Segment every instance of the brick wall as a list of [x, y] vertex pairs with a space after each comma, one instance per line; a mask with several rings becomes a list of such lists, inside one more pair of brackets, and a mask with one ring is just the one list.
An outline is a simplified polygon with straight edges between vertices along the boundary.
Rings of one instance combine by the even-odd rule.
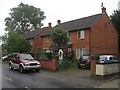
[[74, 53], [76, 57], [76, 49], [79, 48], [86, 48], [86, 54], [90, 55], [88, 54], [90, 54], [89, 49], [89, 29], [85, 29], [85, 38], [83, 39], [78, 39], [77, 36], [77, 31], [72, 32], [70, 33], [71, 41], [73, 45], [72, 44], [74, 52]]
[[90, 38], [91, 42], [90, 40], [91, 48], [91, 53], [93, 54], [97, 53], [98, 54], [113, 54], [118, 55], [118, 37], [117, 33], [110, 20], [107, 16], [107, 15], [104, 14], [92, 27], [90, 31]]
[[[52, 44], [53, 43], [50, 37], [51, 36], [44, 36], [46, 37], [42, 37], [43, 41], [43, 48], [49, 48]], [[45, 41], [45, 38], [48, 38], [48, 42]]]

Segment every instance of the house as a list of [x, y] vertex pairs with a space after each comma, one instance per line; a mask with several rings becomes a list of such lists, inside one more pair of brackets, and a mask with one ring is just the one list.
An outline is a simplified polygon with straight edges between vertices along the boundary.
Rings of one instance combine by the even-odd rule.
[[[102, 13], [86, 17], [70, 21], [62, 23], [58, 19], [58, 25], [57, 25], [53, 28], [59, 27], [65, 29], [68, 33], [70, 40], [68, 43], [68, 46], [70, 46], [66, 49], [70, 50], [74, 50], [74, 52], [76, 59], [79, 59], [80, 56], [86, 54], [84, 55], [99, 54], [111, 54], [118, 55], [118, 35], [115, 29], [106, 12], [106, 8], [104, 6], [102, 9]], [[42, 34], [43, 44], [43, 48], [47, 49], [48, 51], [50, 48], [52, 44], [53, 46], [53, 43], [50, 37], [51, 30], [50, 32], [44, 33]]]
[[39, 29], [32, 31], [26, 32], [22, 35], [28, 40], [29, 40], [32, 46], [31, 50], [32, 52], [36, 52], [36, 51], [38, 48], [43, 46], [43, 39], [41, 37], [42, 33], [45, 33], [52, 29], [51, 23], [48, 23], [48, 27], [44, 27], [40, 29]]

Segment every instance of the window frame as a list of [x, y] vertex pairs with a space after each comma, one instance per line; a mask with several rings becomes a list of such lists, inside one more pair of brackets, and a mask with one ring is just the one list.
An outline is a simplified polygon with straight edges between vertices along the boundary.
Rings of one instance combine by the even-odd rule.
[[84, 30], [80, 30], [78, 31], [77, 32], [77, 39], [84, 39], [85, 37], [85, 31]]
[[67, 32], [67, 36], [71, 42], [70, 32]]
[[79, 59], [81, 56], [86, 54], [86, 48], [77, 48], [76, 51], [76, 59]]

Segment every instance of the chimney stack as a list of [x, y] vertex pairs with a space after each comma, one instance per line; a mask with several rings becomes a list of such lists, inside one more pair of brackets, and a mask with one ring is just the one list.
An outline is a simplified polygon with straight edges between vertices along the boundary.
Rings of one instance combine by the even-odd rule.
[[57, 24], [60, 24], [62, 22], [59, 20], [58, 19]]
[[53, 27], [51, 26], [52, 24], [50, 21], [48, 24], [49, 27]]
[[104, 7], [102, 7], [102, 13], [105, 14], [106, 12], [106, 8]]

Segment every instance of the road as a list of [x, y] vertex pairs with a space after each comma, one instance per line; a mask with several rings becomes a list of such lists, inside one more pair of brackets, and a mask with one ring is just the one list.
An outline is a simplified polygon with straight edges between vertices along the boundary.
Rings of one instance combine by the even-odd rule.
[[[62, 78], [61, 80], [60, 76], [56, 76], [56, 77], [51, 74], [51, 72], [45, 71], [43, 70], [37, 73], [35, 72], [29, 72], [21, 73], [17, 71], [13, 71], [9, 70], [8, 65], [9, 64], [2, 64], [2, 69], [1, 68], [0, 66], [0, 70], [2, 70], [2, 74], [1, 72], [0, 75], [1, 80], [2, 78], [2, 88], [25, 88], [29, 90], [32, 90], [32, 88], [91, 88], [90, 86], [82, 85], [84, 84], [75, 83], [72, 81], [67, 81], [64, 79]], [[1, 66], [1, 63], [0, 65]]]

